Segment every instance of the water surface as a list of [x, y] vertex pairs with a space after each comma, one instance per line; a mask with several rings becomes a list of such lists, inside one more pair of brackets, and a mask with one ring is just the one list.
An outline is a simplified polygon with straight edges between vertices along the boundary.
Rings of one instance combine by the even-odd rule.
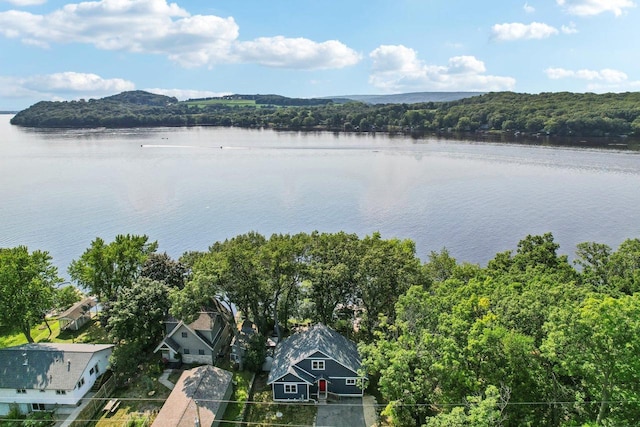
[[638, 152], [429, 139], [362, 134], [303, 133], [229, 128], [175, 128], [71, 130], [32, 130], [10, 126], [8, 114], [0, 117], [0, 248], [21, 245], [49, 251], [63, 274], [71, 260], [79, 257], [97, 235], [110, 242], [118, 233], [147, 234], [174, 258], [189, 250], [205, 250], [214, 242], [253, 230], [263, 234], [345, 230], [363, 236], [379, 230], [384, 238], [407, 238], [415, 240], [420, 258], [426, 261], [429, 251], [446, 247], [458, 260], [484, 264], [498, 252], [515, 248], [519, 240], [528, 234], [553, 232], [564, 253], [573, 254], [576, 243], [593, 240], [617, 247], [625, 238], [638, 237], [640, 218], [640, 156]]

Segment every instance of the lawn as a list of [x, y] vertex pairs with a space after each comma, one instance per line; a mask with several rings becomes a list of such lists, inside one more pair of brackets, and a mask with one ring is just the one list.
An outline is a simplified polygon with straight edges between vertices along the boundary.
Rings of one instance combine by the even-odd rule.
[[117, 388], [111, 397], [119, 399], [121, 403], [116, 413], [98, 414], [99, 420], [89, 425], [95, 427], [136, 426], [143, 426], [150, 425], [157, 414], [168, 397], [171, 391], [160, 383], [158, 379], [161, 374], [161, 370], [157, 368], [158, 364], [150, 363], [145, 367], [145, 371], [129, 385], [125, 387]]
[[207, 100], [191, 101], [186, 101], [183, 103], [192, 106], [196, 106], [201, 108], [210, 105], [223, 105], [233, 107], [245, 107], [250, 106], [257, 107], [255, 100], [244, 100], [214, 99]]
[[[106, 332], [95, 319], [85, 325], [78, 331], [60, 331], [58, 320], [53, 319], [49, 319], [48, 322], [52, 332], [51, 337], [47, 327], [44, 322], [31, 328], [31, 335], [35, 342], [77, 343], [109, 343]], [[23, 333], [14, 327], [6, 326], [0, 326], [0, 348], [9, 347], [28, 343]]]
[[267, 426], [275, 424], [284, 425], [313, 425], [316, 415], [317, 409], [314, 403], [273, 403], [271, 387], [266, 384], [268, 373], [262, 373], [256, 376], [255, 385], [255, 390], [247, 421], [249, 425], [263, 426]]
[[235, 401], [229, 403], [224, 414], [223, 420], [230, 421], [229, 423], [222, 422], [220, 427], [232, 427], [237, 426], [237, 421], [241, 421], [244, 408], [249, 396], [250, 384], [253, 373], [245, 371], [233, 371], [227, 366], [219, 366], [223, 369], [226, 369], [233, 372], [233, 393], [230, 400]]

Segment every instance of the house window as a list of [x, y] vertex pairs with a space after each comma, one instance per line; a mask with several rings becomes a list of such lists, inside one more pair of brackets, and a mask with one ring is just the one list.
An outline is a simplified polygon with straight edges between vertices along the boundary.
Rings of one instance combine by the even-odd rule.
[[78, 381], [77, 388], [80, 389], [85, 383], [84, 377], [83, 376], [79, 382]]
[[182, 338], [187, 338], [188, 335], [187, 332], [182, 332], [181, 334]]
[[347, 378], [346, 381], [346, 385], [349, 386], [355, 386], [356, 384], [356, 379], [354, 378]]
[[26, 394], [26, 389], [18, 389], [15, 391], [19, 394]]
[[325, 368], [325, 361], [323, 360], [312, 360], [311, 365], [311, 369], [314, 370], [324, 370]]
[[297, 384], [285, 384], [284, 387], [284, 393], [289, 394], [297, 394]]
[[188, 355], [186, 354], [190, 354], [190, 350], [188, 348], [184, 348], [183, 350], [183, 354]]
[[32, 411], [45, 411], [45, 404], [39, 403], [31, 403]]
[[202, 349], [199, 349], [198, 351], [199, 355], [204, 355], [205, 353], [206, 352]]
[[66, 390], [56, 390], [56, 394], [59, 395], [64, 395], [66, 394]]
[[90, 371], [90, 375], [93, 375], [94, 373], [94, 368], [91, 368]]

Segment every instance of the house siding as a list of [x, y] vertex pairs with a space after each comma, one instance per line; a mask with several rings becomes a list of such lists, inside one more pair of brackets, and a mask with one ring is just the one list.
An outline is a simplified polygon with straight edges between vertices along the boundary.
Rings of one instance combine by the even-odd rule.
[[31, 412], [31, 404], [34, 403], [49, 405], [57, 407], [57, 413], [71, 413], [80, 401], [91, 388], [94, 384], [98, 376], [96, 373], [90, 374], [90, 370], [97, 365], [100, 373], [104, 373], [107, 369], [109, 365], [109, 357], [111, 353], [111, 349], [107, 349], [93, 354], [82, 374], [78, 379], [84, 378], [84, 384], [71, 390], [65, 390], [65, 394], [57, 394], [56, 390], [46, 388], [43, 392], [39, 389], [27, 388], [25, 394], [18, 394], [16, 389], [0, 389], [0, 416], [6, 415], [10, 409], [12, 403], [18, 404], [22, 412]]
[[310, 399], [307, 393], [307, 384], [302, 382], [297, 383], [295, 382], [287, 382], [288, 385], [295, 384], [297, 385], [297, 393], [285, 393], [284, 390], [285, 383], [275, 383], [272, 385], [273, 389], [273, 396], [274, 400], [301, 400], [305, 401]]
[[[295, 365], [315, 376], [324, 376], [325, 378], [334, 377], [356, 377], [357, 373], [347, 368], [333, 360], [334, 359], [315, 357], [314, 357], [304, 359]], [[312, 360], [325, 360], [325, 370], [312, 370]]]

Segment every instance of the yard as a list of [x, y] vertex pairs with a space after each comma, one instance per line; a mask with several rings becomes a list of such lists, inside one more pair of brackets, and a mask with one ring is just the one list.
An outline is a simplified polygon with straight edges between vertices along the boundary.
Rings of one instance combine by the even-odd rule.
[[[78, 343], [110, 343], [105, 330], [99, 324], [96, 320], [90, 322], [78, 331], [60, 331], [58, 320], [53, 319], [49, 319], [48, 322], [52, 332], [50, 337], [49, 330], [44, 322], [31, 329], [31, 335], [35, 342]], [[18, 328], [2, 325], [0, 328], [0, 348], [2, 348], [26, 344], [27, 340], [23, 333]]]
[[253, 373], [246, 371], [234, 371], [228, 366], [220, 366], [220, 368], [228, 370], [233, 373], [233, 393], [231, 397], [232, 402], [228, 404], [225, 412], [223, 418], [225, 421], [229, 421], [228, 423], [222, 422], [220, 427], [229, 427], [238, 426], [237, 422], [242, 420], [242, 414], [249, 396], [250, 384]]
[[277, 403], [273, 402], [271, 388], [266, 384], [268, 373], [261, 373], [256, 376], [254, 394], [247, 419], [248, 425], [265, 426], [276, 424], [286, 425], [309, 426], [313, 425], [316, 417], [317, 409], [315, 403]]
[[[111, 397], [121, 402], [116, 412], [101, 412], [96, 415], [97, 421], [89, 425], [93, 427], [140, 426], [149, 426], [171, 392], [157, 380], [161, 373], [159, 369], [152, 368], [152, 369], [147, 368], [136, 380], [126, 387], [116, 389]], [[176, 381], [178, 373], [169, 379]]]

